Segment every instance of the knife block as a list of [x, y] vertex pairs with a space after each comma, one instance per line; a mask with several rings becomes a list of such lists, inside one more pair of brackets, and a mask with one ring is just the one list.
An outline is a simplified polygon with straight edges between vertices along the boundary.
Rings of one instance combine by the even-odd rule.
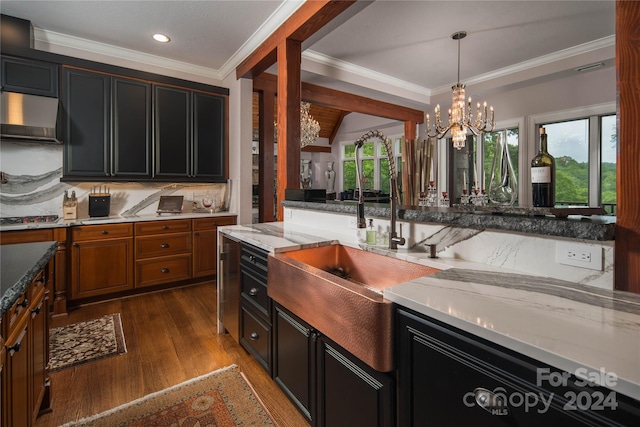
[[110, 194], [89, 194], [89, 217], [105, 217], [109, 216], [110, 210]]

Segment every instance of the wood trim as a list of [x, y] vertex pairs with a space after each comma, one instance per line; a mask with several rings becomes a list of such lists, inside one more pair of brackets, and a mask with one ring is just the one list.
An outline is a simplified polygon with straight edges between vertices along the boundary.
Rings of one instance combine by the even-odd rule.
[[329, 138], [329, 145], [332, 145], [333, 142], [338, 133], [340, 127], [344, 119], [350, 112], [342, 111], [341, 114], [338, 119], [337, 119], [333, 129]]
[[274, 122], [272, 119], [275, 115], [275, 91], [266, 90], [259, 93], [259, 190], [259, 222], [270, 222], [274, 221], [274, 137]]
[[301, 70], [300, 66], [301, 62], [302, 44], [298, 41], [288, 39], [281, 42], [277, 49], [278, 63], [278, 92], [277, 103], [278, 107], [277, 116], [278, 138], [277, 181], [277, 218], [281, 222], [285, 216], [281, 201], [285, 199], [285, 189], [290, 188], [300, 188], [300, 116], [301, 86], [300, 82]]
[[[415, 123], [422, 123], [424, 120], [424, 115], [422, 111], [389, 103], [320, 86], [302, 82], [301, 85], [301, 99], [312, 103], [342, 110], [348, 112], [356, 112], [401, 121], [412, 121]], [[264, 73], [253, 80], [254, 90], [265, 90], [276, 87], [278, 77], [271, 74]]]
[[640, 2], [621, 0], [616, 1], [616, 54], [618, 117], [617, 192], [617, 211], [615, 244], [614, 289], [640, 293], [640, 196], [638, 192], [638, 183], [640, 183], [640, 169], [637, 165], [640, 154], [640, 129], [638, 125], [640, 118], [640, 57], [640, 35], [637, 30], [640, 23]]
[[318, 152], [331, 153], [331, 147], [327, 146], [321, 146], [309, 145], [304, 147], [303, 148], [302, 146], [301, 151], [308, 152]]
[[302, 42], [319, 30], [354, 3], [354, 0], [335, 1], [331, 0], [315, 0], [305, 2], [275, 31], [236, 68], [236, 78], [255, 78], [276, 62], [278, 58], [277, 48], [286, 39]]

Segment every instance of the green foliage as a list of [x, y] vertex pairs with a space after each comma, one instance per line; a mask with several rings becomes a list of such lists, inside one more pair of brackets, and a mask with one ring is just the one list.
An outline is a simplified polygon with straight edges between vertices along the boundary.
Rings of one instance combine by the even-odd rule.
[[601, 195], [602, 203], [617, 203], [616, 194], [616, 163], [602, 163], [601, 170]]

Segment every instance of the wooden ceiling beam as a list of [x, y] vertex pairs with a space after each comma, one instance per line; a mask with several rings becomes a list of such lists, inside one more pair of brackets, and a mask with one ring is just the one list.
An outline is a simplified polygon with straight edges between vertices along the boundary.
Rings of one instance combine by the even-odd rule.
[[344, 118], [350, 112], [342, 111], [335, 124], [332, 130], [331, 134], [329, 138], [329, 145], [332, 145], [333, 142], [338, 133], [340, 127]]
[[305, 2], [277, 29], [236, 68], [236, 78], [256, 78], [277, 61], [277, 46], [287, 39], [302, 42], [319, 30], [354, 3], [354, 0], [337, 1], [333, 0], [316, 0]]
[[[389, 103], [320, 86], [302, 82], [301, 100], [349, 112], [354, 112], [406, 122], [424, 123], [424, 115], [422, 111]], [[277, 87], [277, 76], [265, 73], [253, 80], [254, 90], [272, 89]]]

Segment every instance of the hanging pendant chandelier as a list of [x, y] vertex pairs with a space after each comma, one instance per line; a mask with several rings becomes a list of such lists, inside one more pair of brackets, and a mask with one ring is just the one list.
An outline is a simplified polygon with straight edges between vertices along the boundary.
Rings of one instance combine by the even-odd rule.
[[465, 85], [460, 83], [460, 40], [466, 37], [467, 33], [464, 30], [453, 34], [452, 39], [458, 41], [458, 67], [457, 84], [452, 87], [452, 105], [448, 113], [448, 123], [446, 126], [442, 123], [440, 105], [438, 104], [435, 109], [435, 116], [436, 122], [433, 130], [431, 129], [429, 113], [426, 116], [427, 137], [442, 139], [450, 129], [453, 142], [453, 146], [457, 149], [464, 148], [468, 129], [476, 136], [483, 132], [490, 132], [495, 128], [494, 111], [492, 106], [487, 111], [487, 105], [486, 100], [481, 108], [481, 104], [477, 103], [475, 118], [472, 113], [471, 100], [470, 96], [465, 106]]
[[308, 145], [314, 144], [319, 135], [320, 130], [320, 126], [317, 120], [314, 119], [310, 114], [310, 103], [305, 102], [301, 102], [301, 148], [302, 148]]
[[[313, 118], [310, 113], [310, 103], [305, 102], [301, 102], [300, 117], [300, 125], [301, 129], [300, 136], [300, 144], [301, 148], [314, 144], [319, 136], [320, 128], [318, 121]], [[277, 131], [277, 121], [274, 121], [274, 139], [276, 143], [278, 138]]]

